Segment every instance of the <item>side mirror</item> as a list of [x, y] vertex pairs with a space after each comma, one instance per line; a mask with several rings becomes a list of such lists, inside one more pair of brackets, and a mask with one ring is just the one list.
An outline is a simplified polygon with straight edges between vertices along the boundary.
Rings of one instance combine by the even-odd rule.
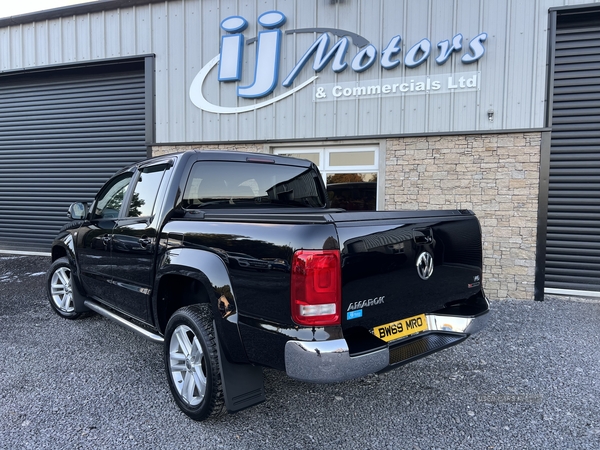
[[88, 213], [88, 206], [85, 204], [79, 202], [71, 204], [67, 213], [68, 218], [72, 220], [84, 220]]

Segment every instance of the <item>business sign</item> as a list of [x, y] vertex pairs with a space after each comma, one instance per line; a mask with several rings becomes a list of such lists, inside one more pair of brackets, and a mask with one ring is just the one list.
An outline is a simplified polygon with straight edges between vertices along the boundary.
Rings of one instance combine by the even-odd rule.
[[[278, 85], [283, 35], [282, 31], [287, 19], [280, 11], [268, 11], [258, 16], [258, 23], [264, 28], [257, 37], [246, 40], [243, 33], [249, 22], [241, 16], [229, 16], [221, 22], [221, 28], [226, 34], [222, 36], [220, 52], [201, 69], [192, 82], [189, 94], [194, 105], [205, 111], [220, 114], [229, 114], [253, 111], [280, 101], [313, 84], [313, 100], [317, 102], [390, 96], [444, 93], [480, 89], [480, 72], [449, 73], [445, 75], [405, 77], [363, 80], [359, 82], [317, 85], [318, 74], [329, 67], [335, 74], [350, 70], [360, 74], [367, 73], [373, 67], [380, 67], [387, 71], [392, 71], [403, 65], [408, 69], [418, 68], [436, 53], [435, 61], [440, 66], [445, 64], [454, 53], [458, 54], [463, 65], [473, 64], [484, 56], [487, 33], [481, 33], [469, 41], [468, 48], [462, 49], [463, 34], [456, 34], [452, 39], [438, 42], [435, 53], [430, 39], [423, 38], [402, 55], [401, 35], [394, 36], [379, 49], [364, 37], [350, 31], [331, 28], [308, 28], [285, 30], [285, 36], [303, 33], [321, 33], [280, 83], [287, 91], [273, 97], [269, 97]], [[264, 100], [244, 106], [223, 106], [212, 103], [205, 98], [203, 92], [209, 73], [218, 65], [218, 83], [237, 83], [236, 93], [239, 98]], [[243, 57], [245, 46], [256, 43], [256, 55], [253, 81], [245, 86], [241, 86]], [[297, 79], [310, 60], [315, 73], [305, 80]], [[348, 55], [351, 44], [359, 49], [354, 56]], [[332, 36], [337, 36], [338, 40], [332, 44]]]
[[433, 76], [419, 76], [399, 78], [391, 78], [371, 80], [362, 80], [358, 82], [346, 82], [315, 85], [314, 90], [314, 102], [341, 100], [349, 100], [373, 98], [384, 98], [409, 95], [430, 94], [439, 94], [443, 93], [477, 91], [480, 87], [480, 72], [463, 72], [458, 74], [441, 74]]

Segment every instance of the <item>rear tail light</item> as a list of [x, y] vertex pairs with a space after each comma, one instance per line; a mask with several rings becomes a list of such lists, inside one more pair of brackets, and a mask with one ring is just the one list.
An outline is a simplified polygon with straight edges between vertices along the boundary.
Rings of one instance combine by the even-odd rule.
[[340, 255], [338, 250], [301, 250], [294, 253], [292, 261], [291, 290], [291, 302], [292, 320], [299, 325], [314, 326], [340, 325], [341, 321], [341, 272]]

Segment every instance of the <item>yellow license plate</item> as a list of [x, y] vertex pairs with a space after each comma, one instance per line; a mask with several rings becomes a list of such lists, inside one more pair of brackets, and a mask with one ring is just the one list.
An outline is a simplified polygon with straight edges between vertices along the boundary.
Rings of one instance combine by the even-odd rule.
[[379, 326], [373, 328], [373, 334], [377, 337], [385, 341], [391, 341], [420, 332], [424, 331], [428, 329], [426, 317], [424, 314], [411, 317]]

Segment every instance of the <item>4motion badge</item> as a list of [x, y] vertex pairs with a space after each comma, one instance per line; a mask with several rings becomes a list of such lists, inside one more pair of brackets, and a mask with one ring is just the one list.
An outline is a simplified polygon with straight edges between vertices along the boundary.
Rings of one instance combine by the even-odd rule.
[[433, 256], [428, 252], [424, 252], [419, 255], [417, 260], [416, 265], [417, 272], [420, 278], [424, 280], [428, 280], [432, 276], [434, 268]]

